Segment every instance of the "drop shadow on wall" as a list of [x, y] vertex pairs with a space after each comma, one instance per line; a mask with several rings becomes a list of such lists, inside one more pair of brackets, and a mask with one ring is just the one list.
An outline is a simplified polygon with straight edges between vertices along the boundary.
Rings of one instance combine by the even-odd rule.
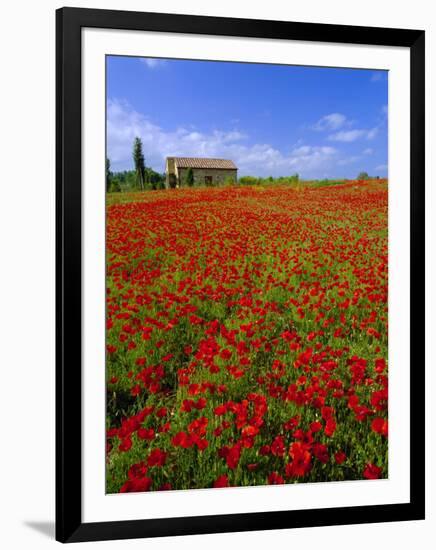
[[46, 521], [48, 522], [24, 521], [24, 525], [50, 538], [55, 538], [55, 526], [54, 522]]

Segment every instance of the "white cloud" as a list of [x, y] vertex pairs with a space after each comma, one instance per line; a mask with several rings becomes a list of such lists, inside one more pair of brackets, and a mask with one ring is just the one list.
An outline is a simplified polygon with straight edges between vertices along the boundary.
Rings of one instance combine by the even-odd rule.
[[165, 65], [165, 60], [156, 58], [140, 58], [140, 62], [146, 66], [151, 69], [157, 68], [162, 66]]
[[335, 148], [327, 146], [313, 146], [305, 145], [293, 149], [290, 153], [289, 157], [283, 159], [284, 163], [287, 163], [297, 171], [302, 172], [317, 169], [331, 164], [336, 161], [338, 151]]
[[298, 156], [310, 154], [312, 147], [307, 145], [304, 145], [297, 147], [292, 150], [292, 154], [293, 154], [296, 156]]
[[372, 148], [367, 148], [363, 150], [362, 154], [365, 155], [372, 155], [374, 151]]
[[387, 164], [382, 164], [377, 166], [376, 165], [375, 170], [377, 172], [386, 172], [388, 168]]
[[352, 164], [360, 160], [361, 158], [361, 156], [351, 156], [349, 157], [348, 157], [338, 160], [338, 165], [341, 166], [346, 166], [350, 164]]
[[345, 142], [353, 142], [359, 139], [365, 138], [369, 140], [373, 139], [378, 133], [378, 127], [373, 128], [368, 130], [364, 129], [359, 129], [340, 131], [334, 134], [330, 135], [328, 139], [332, 141]]
[[371, 129], [366, 131], [366, 139], [371, 140], [378, 134], [378, 127], [375, 127]]
[[345, 125], [347, 120], [346, 116], [340, 113], [331, 113], [320, 118], [312, 128], [318, 131], [328, 131], [326, 130], [332, 131], [337, 130]]
[[336, 148], [329, 146], [299, 145], [288, 152], [284, 152], [267, 143], [247, 143], [247, 136], [237, 130], [226, 131], [216, 130], [207, 133], [182, 127], [166, 130], [155, 124], [142, 114], [132, 109], [128, 103], [117, 100], [108, 100], [107, 112], [108, 155], [114, 170], [127, 168], [132, 165], [131, 154], [133, 140], [137, 136], [141, 137], [147, 164], [160, 172], [164, 170], [165, 156], [190, 156], [231, 158], [238, 166], [240, 175], [249, 174], [261, 176], [275, 176], [298, 172], [304, 177], [311, 178], [319, 177], [327, 171], [335, 168], [339, 153]]

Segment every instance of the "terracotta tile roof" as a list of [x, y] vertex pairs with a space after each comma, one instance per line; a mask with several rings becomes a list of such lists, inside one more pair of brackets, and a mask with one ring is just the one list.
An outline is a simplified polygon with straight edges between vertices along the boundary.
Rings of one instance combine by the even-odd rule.
[[167, 157], [170, 159], [174, 159], [176, 165], [180, 168], [188, 168], [221, 169], [225, 169], [236, 170], [237, 168], [233, 161], [225, 159], [207, 158], [176, 157]]

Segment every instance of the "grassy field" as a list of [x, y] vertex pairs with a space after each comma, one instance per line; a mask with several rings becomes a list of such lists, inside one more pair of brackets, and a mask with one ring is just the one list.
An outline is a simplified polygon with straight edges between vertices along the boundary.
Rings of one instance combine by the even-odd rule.
[[121, 492], [382, 478], [388, 475], [387, 406], [387, 182], [348, 182], [331, 186], [199, 188], [139, 193], [116, 193], [107, 197], [107, 492]]

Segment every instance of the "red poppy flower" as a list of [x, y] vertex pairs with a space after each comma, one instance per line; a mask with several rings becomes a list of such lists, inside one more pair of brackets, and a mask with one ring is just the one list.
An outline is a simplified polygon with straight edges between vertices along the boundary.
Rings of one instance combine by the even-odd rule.
[[383, 418], [377, 417], [372, 420], [371, 424], [371, 428], [374, 432], [384, 436], [385, 437], [389, 436], [388, 435], [388, 421]]
[[259, 433], [259, 429], [255, 426], [249, 425], [243, 428], [241, 434], [245, 437], [251, 437], [256, 435]]
[[164, 465], [166, 461], [167, 453], [158, 448], [153, 450], [152, 450], [147, 460], [147, 462], [148, 466], [152, 467], [153, 466], [162, 466]]
[[334, 456], [335, 458], [335, 462], [339, 465], [343, 463], [347, 458], [346, 454], [342, 451], [337, 451]]
[[289, 453], [292, 459], [292, 462], [288, 463], [285, 470], [287, 476], [292, 478], [297, 477], [304, 477], [311, 469], [311, 454], [301, 442], [295, 442], [291, 445]]
[[184, 399], [180, 410], [184, 412], [191, 412], [192, 410], [193, 404], [193, 400], [189, 399]]
[[152, 483], [151, 478], [146, 477], [139, 479], [135, 479], [127, 481], [121, 488], [120, 491], [121, 493], [128, 492], [142, 492], [149, 491], [151, 487]]
[[276, 472], [271, 472], [273, 473], [270, 473], [267, 480], [269, 485], [273, 485], [284, 484], [285, 482], [284, 478], [281, 476]]
[[266, 456], [271, 453], [271, 449], [269, 445], [264, 445], [260, 447], [259, 454], [262, 456]]
[[332, 437], [336, 429], [336, 423], [334, 419], [333, 418], [329, 418], [326, 422], [326, 426], [325, 427], [324, 432], [328, 437]]
[[158, 428], [159, 433], [164, 433], [168, 432], [171, 428], [171, 424], [170, 422], [166, 422]]
[[119, 450], [122, 452], [127, 452], [132, 446], [132, 441], [130, 437], [125, 437], [121, 442], [119, 446]]
[[313, 454], [319, 461], [325, 464], [328, 463], [329, 459], [329, 454], [326, 445], [325, 445], [321, 443], [315, 443], [312, 448]]
[[156, 411], [156, 416], [161, 418], [167, 415], [167, 413], [168, 409], [166, 407], [162, 407]]
[[326, 421], [332, 418], [334, 411], [332, 407], [324, 406], [321, 409], [321, 414], [324, 420]]
[[380, 373], [386, 370], [386, 360], [383, 358], [379, 358], [375, 360], [375, 371], [378, 373]]
[[373, 480], [375, 479], [379, 479], [381, 476], [382, 469], [379, 467], [371, 463], [368, 463], [365, 467], [364, 471], [363, 472], [363, 476], [367, 479]]
[[223, 405], [217, 405], [219, 406], [215, 407], [214, 412], [215, 415], [220, 416], [224, 415], [226, 413], [227, 409], [226, 405], [222, 404]]
[[153, 429], [152, 428], [146, 429], [148, 428], [140, 428], [139, 430], [138, 428], [137, 434], [140, 439], [146, 440], [150, 440], [154, 439], [155, 434]]
[[128, 472], [128, 475], [129, 479], [143, 478], [146, 474], [148, 469], [146, 464], [144, 462], [140, 462], [131, 466]]
[[184, 448], [188, 448], [192, 447], [193, 443], [192, 437], [188, 434], [184, 432], [178, 432], [172, 439], [172, 444], [177, 447], [179, 446]]
[[136, 384], [131, 390], [131, 392], [130, 392], [132, 396], [136, 396], [140, 394], [141, 392], [141, 386], [138, 384]]
[[228, 478], [227, 475], [223, 474], [222, 474], [214, 481], [213, 486], [215, 488], [220, 488], [227, 487], [229, 486], [228, 482]]
[[283, 456], [285, 453], [285, 447], [284, 440], [282, 436], [277, 436], [274, 440], [271, 446], [271, 453], [275, 456]]
[[193, 405], [197, 410], [201, 410], [205, 408], [207, 403], [207, 401], [204, 397], [200, 397], [195, 404], [195, 401]]
[[316, 433], [322, 430], [322, 423], [318, 421], [315, 421], [310, 424], [310, 429], [312, 433]]
[[196, 445], [199, 451], [203, 451], [208, 447], [209, 443], [210, 442], [206, 439], [197, 436], [193, 438], [194, 442]]
[[236, 444], [232, 447], [224, 446], [223, 448], [219, 449], [218, 453], [221, 458], [225, 458], [227, 464], [230, 469], [235, 469], [239, 462], [241, 453], [241, 449], [240, 445]]

